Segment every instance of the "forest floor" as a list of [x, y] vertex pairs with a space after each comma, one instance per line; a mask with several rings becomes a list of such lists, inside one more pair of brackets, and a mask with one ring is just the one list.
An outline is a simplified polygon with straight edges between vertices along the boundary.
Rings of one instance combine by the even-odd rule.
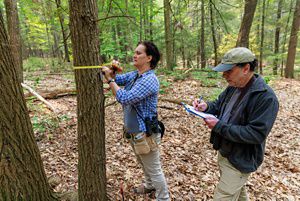
[[[201, 119], [189, 115], [178, 105], [161, 99], [183, 100], [190, 102], [201, 93], [205, 95], [211, 93], [214, 87], [205, 87], [197, 80], [191, 78], [177, 81], [167, 78], [171, 85], [164, 89], [164, 93], [159, 98], [159, 115], [166, 127], [166, 132], [161, 147], [161, 157], [164, 171], [171, 194], [172, 200], [212, 200], [213, 191], [218, 181], [219, 173], [216, 158], [216, 153], [209, 142], [210, 132]], [[280, 101], [280, 110], [275, 124], [268, 138], [264, 162], [257, 172], [253, 173], [247, 183], [247, 188], [251, 200], [300, 200], [300, 80], [278, 79], [270, 82]], [[47, 176], [56, 176], [62, 180], [54, 190], [60, 192], [73, 191], [78, 189], [77, 172], [77, 164], [78, 158], [76, 128], [76, 96], [65, 96], [60, 98], [47, 100], [59, 111], [60, 120], [55, 129], [45, 128], [51, 124], [50, 120], [43, 120], [44, 116], [49, 116], [53, 115], [40, 101], [29, 101], [29, 106], [35, 132]], [[108, 195], [111, 200], [121, 200], [120, 191], [120, 185], [124, 186], [125, 200], [145, 200], [150, 199], [145, 197], [136, 197], [130, 192], [133, 187], [138, 185], [143, 181], [142, 172], [137, 162], [130, 146], [122, 137], [122, 109], [119, 104], [106, 107], [106, 135], [106, 162]], [[73, 79], [60, 77], [59, 75], [43, 77], [39, 82], [39, 87], [36, 87], [37, 91], [41, 88], [47, 89], [75, 87]], [[114, 97], [109, 97], [105, 103], [114, 102]], [[215, 88], [219, 88], [225, 83], [221, 82]], [[37, 81], [25, 81], [30, 85]], [[44, 128], [39, 122], [44, 121]]]

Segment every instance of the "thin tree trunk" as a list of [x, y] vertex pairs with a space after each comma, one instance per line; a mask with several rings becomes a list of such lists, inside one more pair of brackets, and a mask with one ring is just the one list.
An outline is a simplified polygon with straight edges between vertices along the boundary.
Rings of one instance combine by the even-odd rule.
[[290, 1], [290, 6], [289, 10], [288, 17], [284, 31], [284, 37], [282, 45], [282, 49], [281, 62], [281, 67], [280, 71], [281, 73], [281, 77], [285, 76], [284, 75], [284, 59], [283, 55], [285, 52], [286, 51], [285, 48], [286, 43], [287, 39], [288, 31], [288, 27], [290, 20], [293, 8], [293, 0]]
[[279, 53], [280, 35], [280, 29], [281, 25], [280, 21], [281, 17], [282, 7], [283, 0], [279, 0], [278, 3], [277, 16], [276, 23], [275, 38], [274, 47], [274, 51], [275, 57], [273, 65], [273, 74], [276, 75], [277, 75], [277, 73], [279, 65]]
[[214, 66], [217, 66], [218, 62], [218, 49], [216, 35], [215, 31], [214, 18], [213, 10], [212, 6], [212, 2], [210, 1], [209, 5], [210, 17], [211, 29], [213, 42], [214, 50]]
[[149, 40], [152, 41], [153, 41], [153, 16], [154, 18], [153, 9], [154, 5], [153, 0], [150, 0], [150, 4], [149, 17]]
[[20, 82], [15, 68], [15, 60], [13, 59], [12, 50], [9, 44], [3, 21], [2, 12], [0, 12], [0, 92], [1, 96], [0, 101], [0, 176], [0, 200], [18, 200], [45, 201], [56, 200], [53, 196], [46, 178], [46, 176], [40, 154], [35, 140], [33, 131]]
[[141, 0], [139, 3], [139, 8], [140, 22], [139, 39], [141, 42], [143, 39], [143, 0]]
[[261, 24], [261, 30], [260, 34], [261, 32], [260, 43], [260, 55], [259, 68], [260, 74], [263, 74], [263, 68], [262, 70], [263, 64], [263, 54], [264, 44], [263, 46], [264, 42], [264, 30], [265, 14], [265, 0], [262, 0], [263, 5], [262, 9]]
[[13, 59], [15, 60], [15, 67], [21, 84], [23, 81], [23, 72], [22, 51], [21, 40], [20, 27], [19, 18], [17, 6], [17, 0], [5, 0], [4, 2], [5, 4], [7, 20], [8, 30], [9, 42], [11, 46]]
[[206, 66], [205, 49], [205, 35], [204, 30], [205, 32], [205, 11], [204, 7], [205, 3], [204, 0], [201, 0], [201, 29], [200, 42], [201, 46], [200, 46], [201, 62], [201, 69], [204, 69]]
[[172, 42], [173, 42], [171, 30], [171, 6], [169, 0], [164, 0], [164, 13], [165, 31], [165, 35], [166, 53], [166, 64], [168, 69], [173, 70], [174, 65], [173, 54]]
[[61, 28], [63, 40], [64, 48], [65, 57], [65, 61], [70, 62], [70, 58], [69, 53], [67, 41], [67, 35], [64, 25], [64, 17], [62, 13], [61, 2], [61, 0], [55, 0], [56, 3], [58, 16]]
[[[106, 185], [106, 177], [105, 162], [106, 164], [105, 151], [104, 103], [103, 84], [100, 78], [99, 69], [89, 69], [85, 70], [75, 70], [75, 77], [77, 92], [77, 113], [78, 123], [77, 127], [79, 156], [78, 173], [78, 177], [79, 188], [78, 193], [80, 201], [90, 201], [99, 200], [103, 201], [107, 200]], [[101, 64], [99, 49], [99, 32], [96, 20], [98, 19], [98, 10], [96, 0], [69, 0], [70, 16], [70, 25], [71, 37], [74, 61], [74, 66], [92, 66]]]
[[249, 36], [252, 24], [255, 11], [257, 3], [257, 0], [245, 0], [244, 14], [240, 28], [238, 38], [237, 40], [236, 47], [249, 47]]
[[298, 37], [297, 35], [299, 30], [300, 24], [300, 0], [297, 0], [296, 3], [295, 12], [294, 10], [294, 15], [291, 32], [289, 43], [287, 59], [286, 67], [285, 72], [285, 77], [288, 78], [294, 78], [294, 67], [295, 59], [297, 44]]

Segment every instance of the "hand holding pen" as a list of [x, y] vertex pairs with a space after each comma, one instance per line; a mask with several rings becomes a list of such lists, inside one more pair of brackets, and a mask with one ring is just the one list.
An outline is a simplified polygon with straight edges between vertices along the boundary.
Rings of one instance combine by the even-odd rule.
[[200, 99], [195, 99], [193, 102], [193, 107], [198, 111], [204, 111], [206, 110], [208, 106], [207, 106], [206, 102], [203, 101], [202, 99], [203, 99], [201, 95], [199, 98]]

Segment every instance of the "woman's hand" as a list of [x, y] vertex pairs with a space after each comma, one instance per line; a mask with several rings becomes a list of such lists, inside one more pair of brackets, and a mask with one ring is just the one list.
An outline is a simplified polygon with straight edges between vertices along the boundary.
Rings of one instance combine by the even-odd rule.
[[114, 71], [108, 67], [107, 66], [103, 66], [101, 69], [102, 73], [107, 81], [115, 77], [116, 73], [115, 75], [115, 71]]
[[194, 106], [195, 110], [200, 111], [205, 111], [206, 110], [208, 106], [207, 103], [202, 100], [199, 102], [199, 99], [195, 99], [193, 102], [193, 108]]

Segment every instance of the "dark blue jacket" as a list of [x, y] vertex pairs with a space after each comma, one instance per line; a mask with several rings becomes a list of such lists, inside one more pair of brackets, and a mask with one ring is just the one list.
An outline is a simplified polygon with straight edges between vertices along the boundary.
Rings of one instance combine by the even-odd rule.
[[[212, 130], [210, 141], [213, 145], [214, 149], [219, 150], [222, 156], [226, 157], [233, 166], [244, 173], [254, 172], [262, 163], [264, 156], [266, 139], [273, 125], [277, 115], [279, 107], [278, 99], [273, 91], [259, 75], [255, 74], [255, 79], [241, 101], [232, 113], [228, 123], [222, 122], [221, 119]], [[234, 87], [227, 87], [214, 102], [209, 102], [207, 112], [216, 115], [220, 120], [221, 118], [225, 108], [236, 88]]]

